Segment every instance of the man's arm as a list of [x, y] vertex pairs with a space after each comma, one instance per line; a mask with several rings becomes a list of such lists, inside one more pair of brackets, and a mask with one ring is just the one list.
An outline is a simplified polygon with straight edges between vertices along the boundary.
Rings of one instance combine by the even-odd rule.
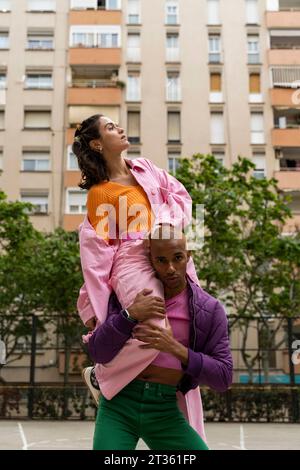
[[182, 364], [182, 368], [184, 372], [190, 375], [201, 385], [206, 385], [220, 393], [226, 391], [232, 382], [233, 363], [229, 343], [227, 319], [225, 311], [220, 302], [218, 302], [214, 312], [213, 324], [204, 352], [196, 352], [188, 348], [188, 361], [187, 365]]
[[[104, 323], [99, 326], [92, 334], [89, 340], [88, 347], [89, 353], [94, 362], [101, 364], [105, 364], [111, 361], [119, 352], [131, 337], [136, 324], [126, 318], [122, 314], [122, 308], [115, 295], [110, 298], [109, 313]], [[131, 317], [138, 322], [144, 322], [152, 318], [165, 318], [165, 311], [164, 300], [154, 296], [150, 296], [152, 289], [145, 289], [137, 295], [132, 305], [127, 309]]]
[[95, 330], [90, 339], [88, 345], [88, 349], [90, 356], [95, 363], [105, 364], [111, 361], [118, 353], [122, 349], [126, 342], [131, 336], [135, 324], [124, 317], [118, 309], [117, 313], [114, 313], [107, 317], [106, 321]]

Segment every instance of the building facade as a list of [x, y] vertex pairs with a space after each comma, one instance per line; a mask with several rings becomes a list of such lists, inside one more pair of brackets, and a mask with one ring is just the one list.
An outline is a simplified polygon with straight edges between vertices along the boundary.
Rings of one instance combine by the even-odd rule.
[[76, 229], [84, 215], [86, 194], [78, 189], [80, 175], [71, 147], [76, 124], [89, 115], [100, 112], [106, 114], [126, 128], [131, 144], [128, 154], [131, 158], [142, 156], [152, 159], [155, 164], [174, 172], [181, 157], [196, 153], [213, 154], [227, 166], [231, 165], [239, 155], [252, 159], [256, 166], [255, 174], [258, 178], [275, 176], [283, 190], [290, 192], [295, 221], [300, 222], [300, 66], [300, 0], [131, 0], [0, 0], [0, 185], [10, 199], [20, 199], [35, 204], [33, 221], [37, 229], [48, 231], [60, 225], [69, 230]]

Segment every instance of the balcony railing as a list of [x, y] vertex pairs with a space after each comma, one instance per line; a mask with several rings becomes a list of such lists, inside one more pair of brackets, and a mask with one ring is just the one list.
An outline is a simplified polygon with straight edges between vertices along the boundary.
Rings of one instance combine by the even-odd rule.
[[295, 50], [300, 49], [300, 45], [298, 44], [286, 43], [282, 43], [280, 44], [271, 44], [271, 50], [276, 50], [274, 49], [281, 50]]
[[90, 80], [73, 80], [71, 87], [76, 88], [114, 88], [118, 87], [116, 82], [107, 80], [92, 79]]

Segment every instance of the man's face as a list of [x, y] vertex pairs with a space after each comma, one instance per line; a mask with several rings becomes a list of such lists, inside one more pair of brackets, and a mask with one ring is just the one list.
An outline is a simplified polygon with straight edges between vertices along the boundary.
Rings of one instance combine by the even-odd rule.
[[160, 240], [152, 239], [150, 243], [150, 254], [153, 267], [164, 286], [171, 290], [175, 290], [185, 284], [187, 264], [190, 254], [186, 249], [186, 244], [184, 239], [180, 239]]

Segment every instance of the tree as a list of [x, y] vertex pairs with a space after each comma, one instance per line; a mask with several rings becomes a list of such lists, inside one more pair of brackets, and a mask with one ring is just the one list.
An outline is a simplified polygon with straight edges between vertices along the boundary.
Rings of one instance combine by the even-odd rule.
[[[39, 242], [38, 251], [38, 256], [36, 262], [38, 267], [36, 274], [42, 282], [39, 287], [40, 291], [40, 303], [44, 313], [50, 317], [55, 325], [55, 331], [61, 341], [62, 346], [64, 350], [64, 382], [65, 386], [69, 383], [70, 358], [72, 349], [74, 346], [78, 349], [81, 345], [81, 336], [83, 331], [83, 327], [78, 315], [76, 305], [78, 296], [78, 292], [83, 282], [80, 261], [78, 242], [78, 236], [76, 232], [67, 232], [58, 227], [53, 233], [45, 235]], [[65, 395], [65, 400], [63, 413], [66, 418], [68, 411], [67, 395]]]
[[19, 202], [8, 202], [4, 193], [0, 191], [0, 336], [6, 347], [6, 364], [7, 364], [22, 358], [23, 352], [19, 347], [20, 338], [26, 339], [30, 337], [31, 333], [31, 316], [35, 311], [37, 307], [37, 300], [35, 294], [35, 287], [32, 281], [33, 274], [35, 269], [34, 264], [37, 242], [41, 239], [41, 235], [34, 229], [29, 219], [28, 212], [30, 205]]
[[[269, 345], [273, 344], [278, 332], [282, 327], [283, 317], [299, 314], [300, 308], [299, 252], [300, 246], [299, 236], [282, 237], [282, 229], [286, 221], [291, 215], [288, 205], [288, 200], [278, 191], [276, 179], [257, 179], [252, 176], [254, 165], [249, 160], [241, 158], [230, 169], [226, 169], [212, 156], [193, 155], [192, 159], [184, 159], [176, 175], [188, 190], [193, 200], [194, 217], [196, 204], [203, 204], [205, 209], [205, 240], [201, 251], [194, 256], [199, 278], [210, 293], [219, 297], [236, 316], [231, 322], [231, 328], [238, 327], [242, 335], [241, 353], [251, 380], [254, 367], [258, 359], [263, 360], [265, 373], [268, 376], [268, 356], [265, 351], [249, 354], [247, 350], [247, 342], [250, 328], [252, 328], [251, 318], [257, 319], [258, 336], [262, 347], [267, 350]], [[278, 319], [275, 329], [270, 329], [269, 315]]]

